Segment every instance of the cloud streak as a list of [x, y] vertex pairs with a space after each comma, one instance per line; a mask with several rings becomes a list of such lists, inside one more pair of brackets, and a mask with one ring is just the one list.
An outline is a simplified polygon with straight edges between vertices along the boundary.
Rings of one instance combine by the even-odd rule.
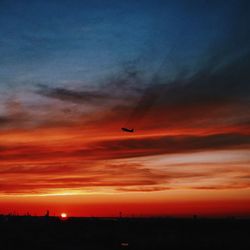
[[37, 93], [43, 96], [56, 99], [67, 102], [80, 103], [90, 104], [92, 103], [96, 104], [104, 101], [105, 100], [109, 99], [113, 96], [107, 93], [102, 93], [101, 91], [73, 90], [67, 88], [59, 87], [51, 87], [44, 85], [39, 85], [39, 89]]
[[249, 176], [250, 170], [248, 164], [243, 162], [234, 162], [226, 164], [214, 162], [207, 164], [203, 159], [203, 162], [194, 164], [188, 160], [183, 164], [176, 164], [174, 160], [164, 164], [164, 166], [145, 162], [143, 164], [138, 157], [129, 162], [119, 163], [116, 161], [96, 161], [73, 163], [72, 162], [64, 163], [54, 161], [50, 163], [29, 163], [21, 164], [13, 163], [3, 164], [1, 168], [0, 186], [1, 194], [45, 194], [65, 192], [78, 193], [90, 192], [96, 190], [105, 190], [110, 193], [119, 192], [154, 192], [185, 189], [186, 190], [219, 190], [242, 189], [250, 188], [250, 181]]
[[77, 142], [73, 147], [69, 145], [58, 146], [54, 145], [13, 145], [0, 145], [0, 161], [35, 161], [41, 159], [47, 159], [51, 160], [56, 159], [62, 159], [66, 160], [73, 159], [97, 160], [110, 159], [119, 159], [155, 155], [192, 152], [225, 149], [244, 149], [250, 147], [250, 136], [242, 134], [212, 134], [214, 135], [198, 136], [190, 136], [186, 135], [178, 136], [162, 136], [122, 139], [118, 139], [98, 140], [94, 142], [82, 143]]

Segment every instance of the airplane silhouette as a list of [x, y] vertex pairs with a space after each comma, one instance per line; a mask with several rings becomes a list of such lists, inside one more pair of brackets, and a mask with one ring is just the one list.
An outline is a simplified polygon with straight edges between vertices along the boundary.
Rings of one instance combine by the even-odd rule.
[[134, 132], [134, 129], [125, 128], [121, 128], [121, 130], [123, 130], [125, 132], [130, 132], [130, 133]]

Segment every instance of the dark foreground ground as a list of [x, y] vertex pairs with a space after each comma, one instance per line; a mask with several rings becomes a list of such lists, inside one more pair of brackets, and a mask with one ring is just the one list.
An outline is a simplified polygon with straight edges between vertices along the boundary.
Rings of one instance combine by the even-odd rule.
[[142, 250], [152, 249], [156, 250], [165, 249], [244, 249], [250, 250], [250, 220], [236, 219], [167, 219], [163, 218], [155, 219], [151, 218], [147, 219], [140, 218], [122, 219], [93, 219], [73, 218], [63, 221], [55, 217], [7, 217], [0, 216], [0, 250], [17, 249], [32, 249], [36, 250], [45, 249], [59, 249], [64, 250], [87, 249], [105, 249], [109, 250], [118, 249], [129, 249]]

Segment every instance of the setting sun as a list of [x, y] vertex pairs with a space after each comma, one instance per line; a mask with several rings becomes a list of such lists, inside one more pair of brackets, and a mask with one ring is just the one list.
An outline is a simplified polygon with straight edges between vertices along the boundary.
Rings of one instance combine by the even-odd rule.
[[61, 217], [62, 219], [66, 219], [68, 217], [66, 213], [61, 213]]

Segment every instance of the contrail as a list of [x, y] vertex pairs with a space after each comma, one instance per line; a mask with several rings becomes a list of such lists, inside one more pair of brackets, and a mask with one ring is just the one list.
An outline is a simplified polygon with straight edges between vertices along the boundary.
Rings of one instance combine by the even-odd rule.
[[160, 73], [164, 68], [167, 62], [171, 60], [173, 64], [173, 54], [177, 47], [177, 42], [166, 55], [156, 71], [152, 74], [151, 80], [148, 86], [145, 90], [142, 96], [135, 107], [132, 111], [129, 117], [124, 126], [125, 127], [136, 128], [140, 127], [140, 124], [143, 119], [148, 113], [157, 100], [164, 91], [167, 86], [167, 84], [159, 83], [159, 79], [158, 78], [160, 74]]

